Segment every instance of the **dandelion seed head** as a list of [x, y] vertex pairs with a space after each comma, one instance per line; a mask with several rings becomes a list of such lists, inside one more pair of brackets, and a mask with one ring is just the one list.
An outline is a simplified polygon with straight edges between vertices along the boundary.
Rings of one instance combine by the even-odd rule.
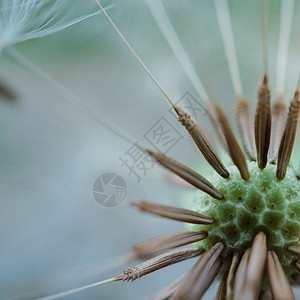
[[[293, 168], [288, 166], [293, 148], [300, 111], [299, 100], [299, 93], [294, 95], [284, 129], [284, 135], [275, 133], [281, 141], [278, 153], [278, 162], [268, 157], [273, 119], [267, 70], [266, 0], [263, 4], [264, 59], [265, 71], [259, 90], [257, 106], [254, 121], [254, 134], [252, 134], [253, 123], [248, 102], [244, 99], [240, 88], [235, 88], [237, 96], [236, 115], [244, 147], [251, 162], [247, 161], [246, 157], [235, 136], [226, 113], [220, 105], [213, 105], [206, 103], [212, 122], [216, 128], [234, 165], [225, 166], [206, 136], [188, 114], [173, 104], [171, 99], [108, 15], [99, 0], [95, 0], [105, 17], [149, 77], [157, 87], [178, 115], [178, 119], [185, 128], [211, 167], [216, 171], [215, 175], [207, 179], [192, 169], [160, 152], [156, 153], [141, 146], [137, 147], [151, 156], [162, 166], [183, 179], [192, 186], [201, 191], [201, 195], [197, 197], [191, 210], [142, 201], [131, 205], [146, 213], [173, 220], [192, 224], [188, 229], [193, 231], [179, 232], [157, 237], [134, 246], [127, 256], [128, 260], [143, 259], [147, 260], [129, 268], [112, 278], [54, 295], [44, 299], [56, 299], [74, 294], [97, 286], [116, 281], [132, 281], [184, 260], [201, 255], [198, 260], [191, 269], [163, 292], [164, 296], [154, 298], [191, 299], [200, 299], [218, 275], [221, 281], [217, 299], [228, 299], [258, 299], [260, 293], [270, 287], [273, 299], [294, 299], [291, 284], [295, 283], [300, 261], [295, 262], [300, 256], [299, 238], [300, 222], [299, 205], [300, 183]], [[50, 25], [57, 19], [46, 14], [47, 18], [41, 23], [35, 23], [38, 29], [34, 30], [29, 26], [30, 38], [45, 35], [65, 27], [64, 23], [57, 27]], [[38, 1], [20, 1], [15, 0], [16, 16], [12, 11], [10, 16], [13, 21], [15, 16], [24, 21], [29, 10], [19, 14], [19, 8], [24, 8], [27, 4], [42, 3]], [[105, 126], [131, 144], [132, 139], [113, 126]], [[49, 0], [45, 12], [55, 12], [49, 3], [55, 5], [63, 2]], [[51, 82], [62, 91], [64, 96], [70, 97], [68, 91], [44, 75]], [[235, 63], [235, 54], [227, 56], [227, 60]], [[80, 100], [71, 95], [71, 100], [81, 104]], [[268, 268], [269, 285], [264, 266]], [[94, 117], [84, 105], [83, 110]], [[23, 33], [20, 28], [16, 31], [21, 37]], [[8, 37], [12, 27], [7, 26]], [[223, 34], [223, 38], [228, 40], [228, 34]], [[197, 248], [189, 248], [196, 243]], [[189, 246], [183, 249], [177, 249], [182, 246]], [[194, 71], [186, 70], [189, 75]], [[12, 7], [6, 6], [7, 12]], [[65, 16], [58, 20], [57, 25]], [[44, 74], [38, 70], [37, 74]], [[163, 252], [176, 249], [170, 252]]]
[[[295, 174], [295, 170], [291, 167], [288, 168], [286, 177], [283, 181], [276, 178], [276, 165], [268, 164], [264, 170], [259, 169], [256, 162], [248, 162], [248, 166], [251, 178], [247, 181], [242, 180], [236, 167], [231, 165], [228, 169], [232, 177], [225, 180], [215, 174], [210, 179], [214, 184], [216, 188], [222, 192], [224, 199], [220, 201], [203, 194], [197, 193], [192, 209], [198, 212], [211, 216], [215, 219], [215, 223], [211, 225], [188, 225], [189, 229], [196, 230], [207, 230], [209, 234], [207, 239], [204, 240], [198, 245], [206, 250], [211, 248], [215, 243], [220, 241], [224, 243], [225, 247], [224, 252], [224, 269], [228, 269], [233, 253], [244, 253], [247, 248], [251, 246], [256, 235], [260, 232], [264, 232], [267, 237], [267, 243], [268, 249], [275, 250], [289, 278], [292, 278], [297, 272], [292, 263], [295, 259], [287, 251], [288, 246], [298, 244], [300, 227], [299, 197], [300, 191], [300, 186]], [[225, 264], [228, 258], [228, 265]]]

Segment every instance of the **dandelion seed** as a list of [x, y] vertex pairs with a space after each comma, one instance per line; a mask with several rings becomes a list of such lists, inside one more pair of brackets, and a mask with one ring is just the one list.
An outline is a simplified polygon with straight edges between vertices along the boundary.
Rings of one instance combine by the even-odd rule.
[[223, 261], [219, 257], [224, 247], [222, 243], [217, 243], [213, 248], [204, 253], [198, 261], [194, 266], [187, 274], [183, 282], [181, 283], [172, 296], [172, 299], [198, 299], [202, 297], [213, 281], [219, 270]]
[[268, 157], [267, 157], [270, 144], [271, 124], [271, 116], [270, 95], [270, 91], [268, 86], [268, 82], [267, 75], [265, 74], [262, 82], [258, 90], [258, 99], [255, 116], [255, 138], [257, 153], [258, 166], [262, 169], [267, 165], [267, 161]]
[[175, 110], [178, 116], [179, 120], [186, 128], [198, 147], [201, 152], [210, 165], [214, 168], [217, 173], [224, 178], [229, 177], [229, 174], [225, 167], [221, 161], [213, 147], [208, 140], [204, 134], [191, 118], [191, 117], [180, 108], [175, 106]]
[[181, 208], [174, 207], [158, 204], [149, 203], [144, 201], [137, 203], [130, 203], [130, 205], [137, 207], [142, 211], [162, 217], [172, 219], [177, 221], [189, 223], [194, 224], [211, 224], [215, 223], [213, 217], [204, 215], [194, 211]]
[[253, 131], [251, 129], [250, 110], [249, 103], [242, 98], [238, 98], [235, 105], [236, 117], [240, 133], [244, 147], [246, 153], [249, 159], [254, 161], [256, 160], [254, 139]]
[[224, 111], [221, 107], [217, 106], [216, 105], [216, 110], [220, 124], [221, 124], [224, 136], [226, 140], [227, 146], [229, 150], [230, 155], [235, 165], [236, 165], [240, 172], [241, 176], [244, 180], [248, 180], [250, 176], [248, 169], [247, 162], [246, 164], [246, 159], [235, 137], [231, 128], [227, 117]]
[[220, 300], [225, 299], [226, 293], [226, 274], [224, 274], [220, 281], [219, 285], [215, 298], [215, 300]]
[[229, 271], [226, 282], [226, 298], [228, 299], [232, 299], [233, 297], [233, 288], [235, 276], [236, 271], [238, 266], [239, 260], [239, 254], [235, 253], [234, 253]]
[[203, 231], [184, 231], [186, 232], [175, 233], [158, 237], [134, 246], [131, 251], [130, 256], [133, 259], [143, 259], [148, 258], [161, 253], [165, 251], [197, 242], [202, 240], [207, 237], [207, 233]]
[[141, 277], [158, 270], [181, 261], [195, 257], [200, 255], [203, 251], [198, 248], [192, 248], [190, 249], [176, 250], [156, 257], [150, 260], [133, 267], [125, 270], [122, 274], [115, 277], [116, 282], [119, 280], [124, 281], [133, 281]]
[[267, 258], [268, 272], [268, 276], [270, 280], [270, 284], [271, 288], [272, 296], [274, 300], [286, 299], [287, 300], [291, 299], [291, 300], [295, 299], [294, 296], [292, 289], [286, 277], [285, 273], [275, 252], [273, 251], [269, 251], [268, 254]]
[[213, 197], [220, 200], [223, 199], [223, 195], [207, 180], [198, 173], [170, 158], [161, 153], [155, 153], [147, 149], [147, 153], [153, 157], [157, 162], [189, 183], [195, 187], [199, 189]]
[[272, 111], [272, 121], [273, 119], [272, 126], [271, 138], [270, 153], [270, 162], [274, 164], [277, 163], [278, 155], [278, 150], [280, 145], [280, 141], [285, 127], [287, 110], [286, 106], [282, 100], [280, 100], [275, 103], [274, 103]]
[[288, 249], [290, 253], [299, 257], [300, 257], [300, 247], [294, 246], [290, 246]]
[[242, 287], [241, 292], [234, 295], [234, 298], [239, 299], [257, 299], [261, 288], [261, 282], [264, 270], [265, 263], [266, 259], [266, 251], [267, 247], [266, 242], [266, 237], [264, 233], [259, 233], [255, 238], [252, 246], [250, 250], [249, 256], [247, 261], [247, 265], [244, 271], [245, 273], [244, 279], [242, 283]]
[[299, 86], [297, 91], [295, 93], [294, 98], [290, 104], [289, 112], [288, 115], [284, 132], [282, 137], [281, 142], [278, 153], [278, 165], [276, 174], [277, 178], [281, 180], [285, 177], [287, 168], [290, 160], [296, 135], [299, 117], [300, 111]]

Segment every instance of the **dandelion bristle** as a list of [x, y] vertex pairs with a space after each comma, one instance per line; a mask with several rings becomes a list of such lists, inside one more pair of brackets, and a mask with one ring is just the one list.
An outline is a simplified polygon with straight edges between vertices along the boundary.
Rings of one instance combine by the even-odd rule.
[[189, 299], [193, 300], [200, 299], [209, 287], [215, 278], [222, 264], [222, 259], [219, 257], [224, 247], [223, 243], [217, 243], [214, 247], [204, 253], [190, 271], [186, 275], [183, 281], [176, 290], [172, 296], [172, 299], [176, 300], [183, 299]]
[[230, 125], [227, 117], [224, 111], [220, 106], [216, 106], [216, 110], [219, 121], [222, 127], [223, 133], [225, 137], [231, 158], [234, 163], [238, 169], [240, 173], [242, 178], [247, 181], [250, 177], [250, 176], [245, 156], [236, 139]]
[[77, 288], [63, 292], [52, 295], [39, 298], [39, 300], [52, 300], [59, 299], [76, 294], [85, 290], [87, 290], [93, 288], [109, 283], [114, 282], [119, 280], [118, 278], [114, 277], [101, 281], [91, 284], [87, 285]]
[[63, 30], [94, 16], [99, 14], [99, 11], [76, 16], [72, 10], [73, 9], [67, 6], [72, 2], [58, 0], [48, 1], [24, 0], [22, 1], [2, 0], [0, 4], [0, 33], [0, 53], [7, 47], [17, 43], [25, 41], [50, 35]]
[[148, 68], [143, 62], [141, 58], [140, 58], [132, 47], [118, 28], [107, 13], [106, 11], [98, 0], [94, 0], [103, 14], [115, 31], [126, 46], [145, 72], [146, 72], [149, 77], [154, 83], [158, 88], [173, 108], [175, 106], [165, 91], [154, 76], [153, 75]]
[[267, 38], [268, 40], [267, 29], [267, 0], [261, 0], [261, 8], [262, 26], [262, 37], [263, 55], [263, 60], [264, 72], [265, 76], [267, 74], [268, 66], [268, 43]]
[[162, 2], [158, 1], [150, 1], [148, 0], [146, 1], [155, 20], [161, 31], [166, 39], [174, 54], [180, 63], [182, 67], [198, 94], [202, 99], [206, 106], [210, 100], [205, 89], [197, 72], [180, 41], [171, 23], [165, 10]]
[[233, 34], [229, 9], [227, 0], [214, 0], [215, 7], [216, 9], [217, 17], [225, 51], [227, 62], [229, 67], [230, 73], [234, 88], [237, 98], [242, 97], [243, 93], [241, 79], [239, 71], [238, 63], [235, 44]]
[[178, 119], [187, 130], [190, 135], [193, 139], [202, 154], [207, 161], [214, 169], [218, 174], [224, 178], [228, 178], [230, 174], [224, 165], [213, 147], [205, 135], [201, 130], [197, 124], [193, 121], [190, 115], [177, 106], [175, 106], [174, 109], [178, 116]]
[[223, 194], [216, 189], [210, 182], [198, 173], [191, 169], [159, 152], [154, 152], [148, 149], [145, 151], [161, 165], [170, 171], [174, 173], [195, 187], [200, 190], [206, 193], [212, 197], [220, 200], [224, 198]]
[[291, 156], [295, 140], [297, 129], [299, 118], [300, 108], [299, 91], [300, 90], [296, 91], [293, 99], [290, 104], [289, 111], [285, 127], [282, 137], [278, 153], [278, 159], [276, 175], [279, 180], [281, 180], [285, 177], [288, 166]]
[[[163, 4], [159, 1], [147, 1], [147, 3], [153, 16], [161, 31], [166, 39], [174, 54], [180, 63], [190, 81], [200, 97], [203, 101], [209, 117], [211, 122], [215, 129], [217, 133], [220, 140], [221, 144], [226, 151], [228, 151], [226, 143], [220, 127], [216, 118], [213, 105], [210, 103], [210, 99], [199, 76], [185, 50], [177, 35], [165, 10]], [[216, 98], [212, 98], [212, 102], [216, 102]]]
[[278, 44], [277, 61], [277, 67], [276, 90], [276, 97], [283, 100], [285, 88], [287, 65], [289, 49], [291, 33], [292, 26], [294, 14], [294, 6], [295, 0], [287, 0], [280, 3], [280, 27]]
[[294, 295], [292, 289], [283, 269], [281, 265], [277, 255], [276, 255], [275, 251], [268, 251], [267, 256], [267, 267], [268, 275], [272, 297], [275, 300], [295, 300]]
[[213, 217], [201, 214], [195, 211], [190, 210], [176, 207], [159, 204], [155, 204], [144, 201], [139, 202], [131, 202], [130, 205], [139, 208], [141, 211], [161, 217], [171, 219], [177, 221], [193, 224], [205, 224], [209, 225], [214, 223], [214, 219]]
[[264, 169], [266, 167], [268, 158], [268, 152], [270, 144], [271, 126], [271, 112], [270, 95], [270, 91], [268, 86], [268, 82], [267, 75], [265, 74], [262, 82], [258, 90], [258, 98], [255, 115], [254, 128], [257, 157], [258, 165], [260, 169]]
[[132, 145], [136, 145], [141, 150], [145, 151], [145, 148], [138, 143], [137, 143], [135, 138], [128, 134], [125, 130], [111, 122], [108, 118], [92, 109], [86, 105], [84, 101], [78, 97], [73, 93], [38, 66], [32, 61], [22, 55], [17, 49], [11, 47], [5, 51], [11, 58], [19, 63], [19, 64], [42, 80], [52, 88], [66, 99], [69, 103], [100, 124], [119, 137], [123, 140]]
[[183, 246], [197, 242], [201, 241], [207, 237], [207, 233], [204, 231], [183, 231], [185, 232], [174, 233], [154, 238], [145, 242], [139, 244], [133, 247], [130, 253], [130, 257], [133, 259], [145, 259], [159, 254], [165, 251]]

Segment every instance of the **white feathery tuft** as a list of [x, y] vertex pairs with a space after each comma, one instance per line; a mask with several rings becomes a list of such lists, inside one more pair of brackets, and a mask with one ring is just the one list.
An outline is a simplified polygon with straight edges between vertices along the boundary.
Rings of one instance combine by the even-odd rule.
[[83, 14], [77, 11], [78, 3], [75, 5], [71, 5], [72, 9], [69, 10], [72, 0], [0, 0], [0, 53], [8, 46], [24, 41], [49, 35], [69, 27], [86, 19], [95, 15], [99, 14], [99, 11], [95, 12]]

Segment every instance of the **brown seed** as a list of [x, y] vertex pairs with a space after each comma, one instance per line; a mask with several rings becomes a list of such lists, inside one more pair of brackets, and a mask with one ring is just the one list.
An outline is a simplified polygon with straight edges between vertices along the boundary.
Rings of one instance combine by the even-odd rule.
[[213, 167], [218, 174], [224, 178], [229, 178], [229, 173], [221, 161], [213, 147], [204, 134], [194, 121], [192, 120], [190, 115], [185, 112], [179, 107], [175, 106], [174, 109], [178, 116], [178, 119], [187, 130], [191, 136], [198, 147], [200, 151], [209, 164]]
[[235, 285], [236, 285], [234, 292], [234, 299], [256, 299], [258, 298], [261, 286], [262, 275], [263, 275], [266, 258], [266, 238], [265, 234], [261, 232], [262, 233], [257, 234], [254, 240], [253, 245], [250, 250], [243, 255], [247, 257], [243, 260], [243, 258], [237, 272]]
[[276, 175], [279, 180], [281, 180], [285, 177], [287, 168], [289, 163], [293, 148], [295, 140], [297, 129], [299, 117], [300, 108], [299, 91], [296, 91], [293, 99], [290, 104], [289, 111], [287, 119], [286, 124], [282, 137], [278, 153], [278, 159]]
[[280, 142], [284, 131], [286, 120], [286, 113], [287, 109], [285, 104], [284, 103], [282, 98], [281, 98], [275, 102], [273, 106], [272, 113], [272, 120], [271, 139], [270, 150], [269, 161], [274, 164], [277, 164], [279, 145], [280, 147]]
[[131, 202], [130, 205], [133, 206], [138, 207], [141, 211], [156, 215], [162, 217], [178, 221], [183, 222], [194, 224], [214, 224], [214, 218], [210, 216], [204, 215], [197, 212], [191, 210], [164, 205], [151, 203], [144, 201], [140, 202]]
[[250, 177], [246, 160], [244, 154], [241, 149], [234, 135], [230, 125], [227, 117], [224, 111], [220, 106], [216, 105], [216, 112], [223, 131], [224, 136], [226, 140], [230, 155], [232, 160], [236, 166], [238, 168], [242, 178], [247, 181]]
[[133, 267], [127, 269], [123, 271], [123, 273], [115, 277], [115, 281], [133, 281], [137, 279], [168, 266], [182, 261], [188, 259], [198, 256], [204, 251], [198, 248], [192, 248], [190, 249], [186, 249], [178, 250], [166, 253], [158, 256], [140, 264]]
[[241, 293], [242, 293], [246, 277], [247, 267], [249, 260], [250, 252], [250, 248], [248, 248], [245, 252], [237, 269], [237, 270], [234, 281], [234, 287], [233, 298], [234, 300], [238, 300], [241, 298], [238, 298]]
[[300, 260], [296, 260], [298, 261], [295, 261], [295, 266], [299, 272], [300, 270]]
[[222, 277], [221, 281], [220, 281], [219, 285], [215, 298], [215, 300], [225, 300], [226, 292], [226, 283], [227, 277], [225, 273]]
[[198, 231], [188, 231], [170, 234], [161, 236], [139, 244], [133, 247], [129, 256], [133, 259], [145, 259], [159, 254], [165, 251], [186, 245], [201, 241], [207, 237], [207, 233], [205, 231], [201, 231], [197, 230]]
[[283, 269], [277, 256], [275, 252], [273, 251], [268, 251], [267, 260], [267, 266], [268, 274], [270, 285], [272, 296], [274, 300], [295, 300], [294, 295], [291, 287]]
[[270, 144], [271, 124], [271, 112], [270, 95], [270, 91], [268, 86], [268, 82], [267, 75], [265, 74], [262, 82], [258, 90], [258, 99], [256, 109], [254, 125], [255, 138], [257, 157], [258, 164], [259, 168], [263, 169], [266, 167], [267, 163], [268, 152]]
[[250, 119], [250, 110], [248, 102], [242, 98], [239, 97], [236, 102], [235, 108], [236, 116], [237, 121], [240, 134], [245, 151], [247, 155], [250, 160], [256, 160], [255, 146], [253, 132]]
[[299, 180], [300, 180], [300, 165], [299, 165], [297, 173], [297, 175], [296, 175]]
[[235, 253], [233, 256], [232, 261], [227, 278], [226, 285], [226, 299], [228, 300], [232, 300], [233, 298], [233, 287], [235, 275], [237, 268], [239, 260], [239, 254]]
[[288, 246], [288, 251], [292, 254], [298, 256], [296, 257], [300, 257], [300, 247], [294, 246], [290, 246], [289, 248]]
[[146, 152], [152, 157], [160, 164], [186, 181], [195, 187], [201, 190], [209, 195], [214, 198], [220, 200], [224, 198], [224, 197], [209, 181], [199, 174], [191, 169], [174, 160], [159, 152], [155, 153], [150, 150], [146, 149]]
[[217, 118], [214, 106], [208, 102], [206, 103], [206, 107], [208, 114], [208, 115], [211, 121], [218, 136], [220, 143], [227, 153], [229, 153], [229, 152], [225, 138], [223, 134], [222, 129], [219, 122], [218, 118]]
[[222, 262], [220, 255], [224, 247], [222, 243], [217, 243], [214, 247], [204, 253], [201, 257], [193, 267], [187, 274], [182, 282], [171, 297], [172, 300], [186, 299], [193, 300], [197, 300], [201, 298], [209, 287], [215, 278], [221, 266]]

